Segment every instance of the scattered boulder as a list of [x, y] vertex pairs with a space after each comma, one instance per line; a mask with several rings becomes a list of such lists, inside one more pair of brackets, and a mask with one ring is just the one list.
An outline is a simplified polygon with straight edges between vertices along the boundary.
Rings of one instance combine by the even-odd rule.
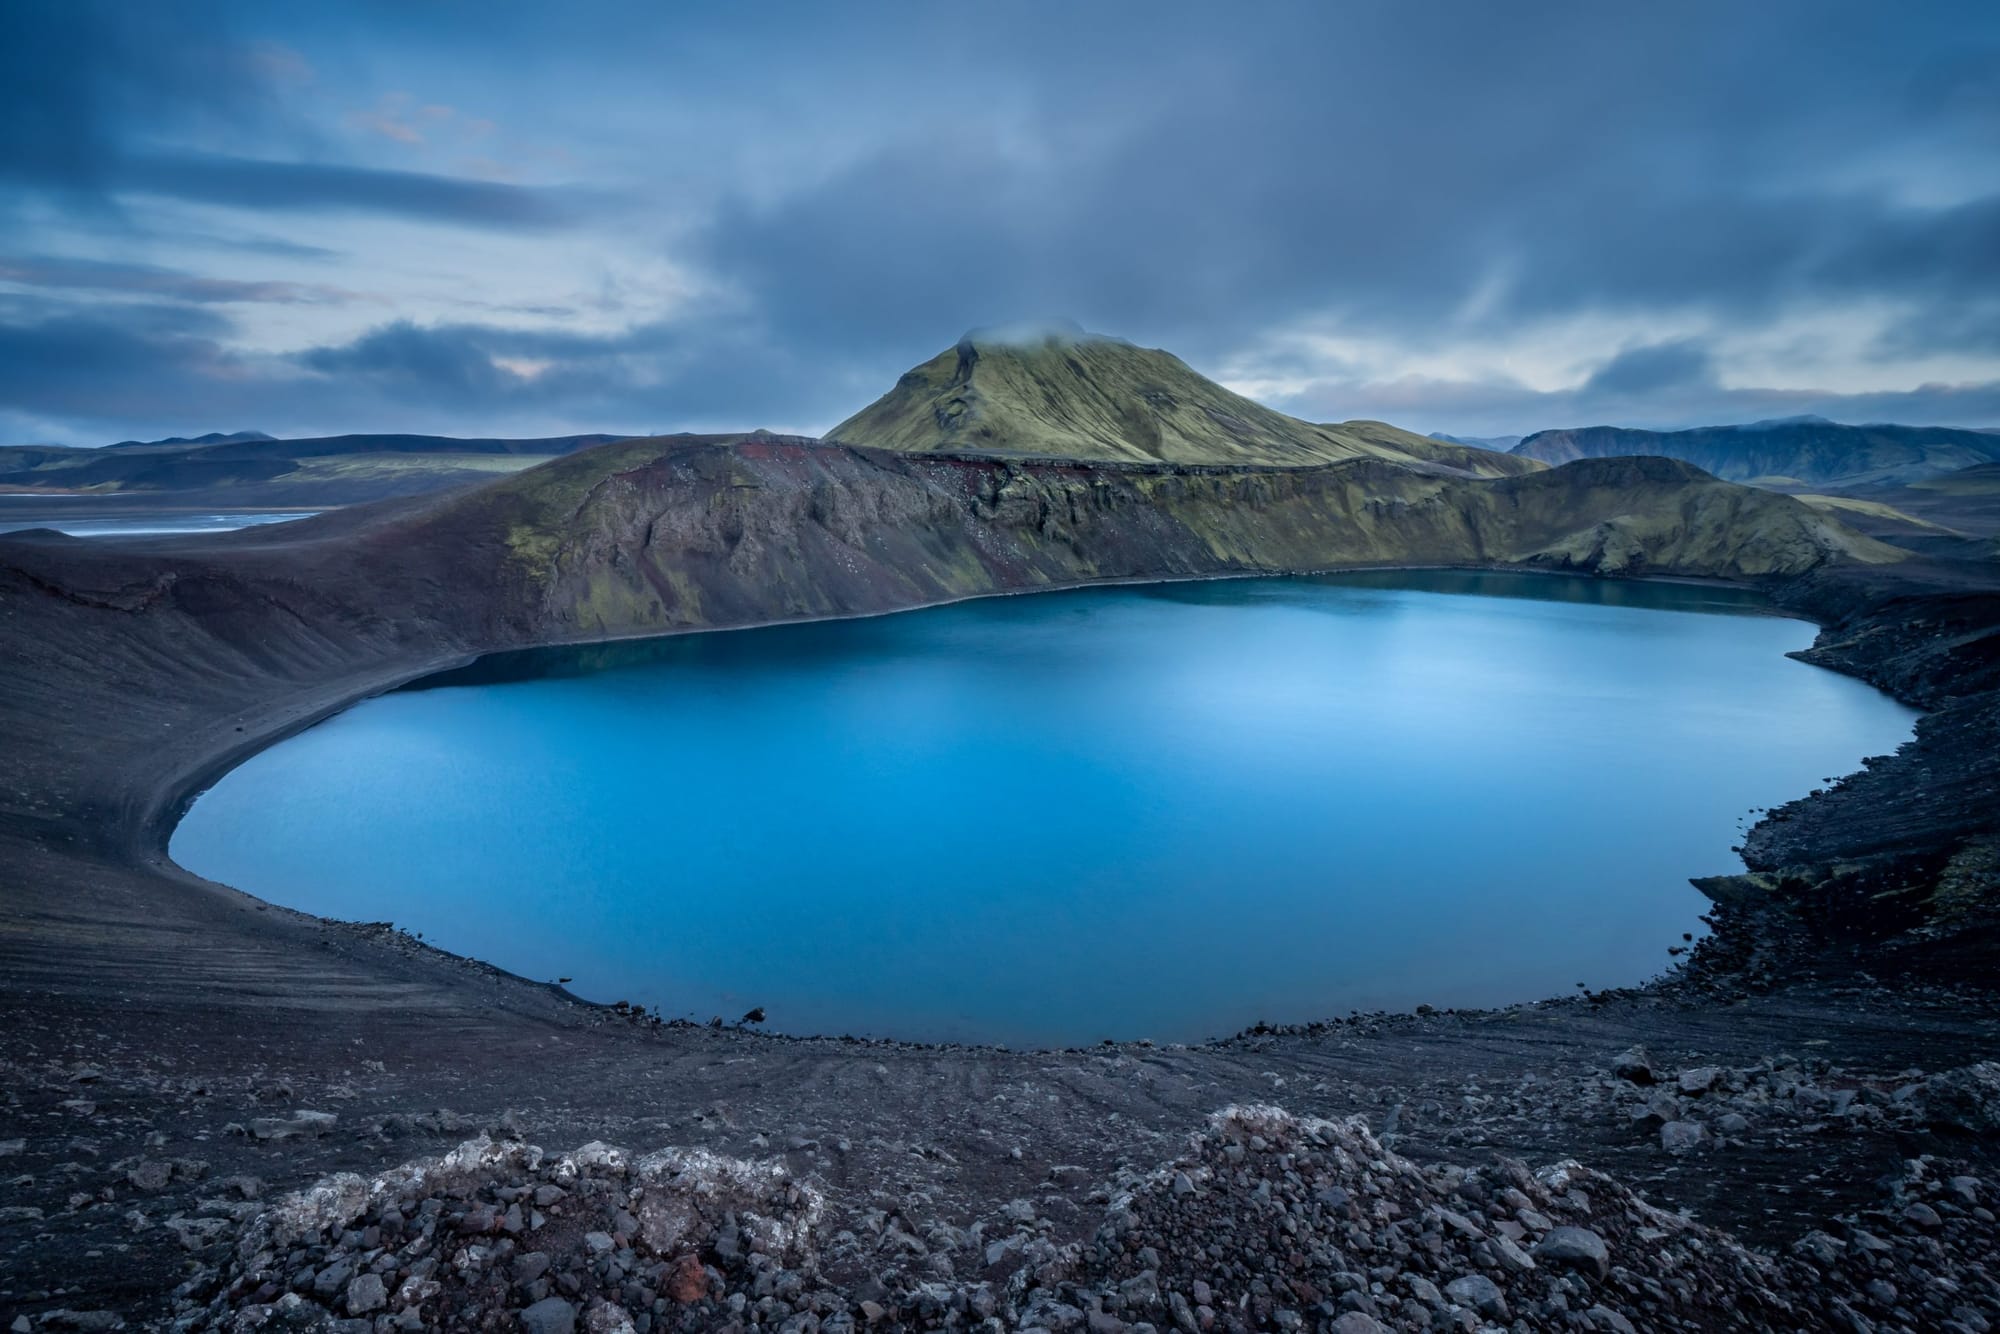
[[1722, 1078], [1722, 1071], [1716, 1066], [1703, 1066], [1685, 1070], [1679, 1075], [1677, 1083], [1681, 1093], [1688, 1096], [1699, 1096], [1712, 1090]]
[[701, 1300], [706, 1294], [708, 1286], [707, 1274], [698, 1257], [692, 1254], [685, 1254], [674, 1263], [666, 1282], [666, 1292], [675, 1301], [685, 1305]]
[[573, 1334], [576, 1326], [576, 1307], [561, 1297], [551, 1296], [534, 1303], [519, 1313], [519, 1325], [524, 1334]]
[[110, 1331], [124, 1328], [126, 1323], [122, 1317], [110, 1310], [74, 1310], [61, 1308], [45, 1312], [39, 1317], [38, 1326], [45, 1329], [82, 1331], [86, 1334], [96, 1331]]
[[126, 1180], [131, 1187], [143, 1193], [157, 1193], [167, 1189], [173, 1178], [173, 1168], [171, 1162], [155, 1159], [142, 1159], [126, 1168]]
[[1708, 1140], [1708, 1132], [1700, 1123], [1689, 1121], [1670, 1121], [1660, 1127], [1660, 1144], [1667, 1153], [1679, 1156], [1693, 1152], [1704, 1146]]
[[1471, 1308], [1494, 1320], [1508, 1320], [1509, 1315], [1504, 1295], [1496, 1283], [1483, 1275], [1472, 1274], [1459, 1277], [1446, 1284], [1444, 1293], [1454, 1303]]
[[362, 1316], [381, 1308], [386, 1304], [387, 1296], [382, 1278], [376, 1273], [363, 1273], [352, 1279], [346, 1287], [345, 1306], [349, 1316]]
[[1358, 1311], [1348, 1311], [1334, 1320], [1331, 1327], [1334, 1334], [1387, 1334], [1386, 1327], [1373, 1317]]
[[1616, 1077], [1638, 1085], [1650, 1085], [1658, 1082], [1657, 1073], [1652, 1064], [1649, 1054], [1643, 1046], [1635, 1045], [1619, 1056], [1613, 1063], [1612, 1072]]
[[1603, 1238], [1590, 1229], [1574, 1226], [1559, 1226], [1552, 1229], [1533, 1249], [1533, 1257], [1542, 1263], [1585, 1271], [1600, 1279], [1607, 1277], [1610, 1268], [1609, 1251]]
[[248, 1126], [248, 1133], [257, 1140], [278, 1141], [300, 1138], [319, 1138], [331, 1133], [338, 1121], [337, 1114], [301, 1109], [288, 1118], [261, 1117], [252, 1119]]
[[1991, 1134], [2000, 1130], [2000, 1062], [1987, 1061], [1934, 1075], [1924, 1081], [1917, 1096], [1925, 1123], [1934, 1128], [1977, 1134]]

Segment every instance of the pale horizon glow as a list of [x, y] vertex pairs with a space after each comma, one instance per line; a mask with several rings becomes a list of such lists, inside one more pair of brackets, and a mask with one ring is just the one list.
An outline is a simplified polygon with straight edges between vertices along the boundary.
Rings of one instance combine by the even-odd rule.
[[1812, 412], [1836, 419], [2000, 427], [2000, 9], [1960, 0], [1897, 7], [1788, 0], [1748, 8], [1701, 0], [1637, 14], [1559, 0], [1455, 12], [1279, 4], [1245, 12], [1110, 0], [1054, 22], [1032, 7], [1008, 27], [889, 5], [713, 7], [582, 0], [562, 13], [510, 0], [468, 11], [361, 1], [321, 11], [212, 0], [154, 9], [98, 0], [22, 0], [0, 61], [0, 444], [83, 443], [255, 429], [286, 437], [386, 430], [505, 436], [670, 430], [827, 430], [970, 328], [1061, 318], [1176, 355], [1241, 392], [1314, 421], [1378, 417], [1415, 430], [1485, 436], [1600, 423], [1670, 428]]

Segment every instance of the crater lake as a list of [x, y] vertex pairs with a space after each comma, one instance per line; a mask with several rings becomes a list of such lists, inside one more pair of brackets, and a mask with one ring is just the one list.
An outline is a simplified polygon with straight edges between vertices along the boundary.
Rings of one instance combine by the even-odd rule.
[[701, 1022], [762, 1007], [775, 1031], [1067, 1046], [1107, 1038], [1191, 1041], [1362, 1010], [1495, 1005], [1642, 981], [1664, 970], [1707, 906], [1687, 879], [1742, 869], [1732, 852], [1753, 809], [1792, 799], [1907, 739], [1915, 714], [1860, 682], [1786, 658], [1815, 633], [1739, 589], [1523, 574], [1397, 572], [1120, 587], [997, 598], [880, 617], [501, 655], [367, 701], [248, 760], [196, 801], [172, 838], [172, 856], [193, 872], [316, 915], [396, 923], [437, 945], [604, 1002], [623, 1000]]

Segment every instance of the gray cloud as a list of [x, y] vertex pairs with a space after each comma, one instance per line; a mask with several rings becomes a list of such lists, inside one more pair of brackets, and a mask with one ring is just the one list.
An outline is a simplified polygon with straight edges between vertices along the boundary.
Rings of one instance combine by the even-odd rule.
[[378, 393], [441, 396], [460, 403], [486, 401], [509, 393], [517, 380], [497, 365], [476, 331], [464, 329], [424, 329], [404, 321], [376, 329], [347, 345], [314, 348], [298, 356], [299, 363], [314, 371], [342, 377]]
[[[1120, 31], [1115, 49], [1094, 49], [1095, 32], [1065, 35], [1074, 57], [1101, 56], [1082, 108], [1052, 97], [1035, 105], [1030, 127], [986, 124], [975, 108], [937, 119], [781, 201], [727, 211], [713, 227], [713, 262], [755, 290], [774, 327], [906, 349], [914, 326], [946, 309], [950, 326], [1056, 311], [1204, 356], [1289, 319], [1330, 314], [1360, 331], [1414, 335], [1455, 318], [1485, 288], [1479, 323], [1497, 331], [1522, 320], [1601, 311], [1698, 310], [1741, 321], [1771, 318], [1803, 301], [1887, 294], [1951, 306], [1991, 279], [2000, 192], [1965, 205], [1920, 204], [1852, 179], [1853, 159], [1901, 152], [1913, 168], [1975, 108], [1913, 108], [1906, 90], [1955, 57], [1924, 22], [1847, 7], [1678, 7], [1641, 12], [1562, 5], [1462, 10], [1446, 25], [1412, 13], [1325, 8], [1215, 33], [1199, 17]], [[997, 81], [1032, 57], [1003, 41], [984, 75]]]
[[543, 229], [566, 224], [572, 217], [557, 192], [433, 174], [342, 165], [276, 161], [207, 154], [145, 155], [119, 161], [107, 172], [113, 187], [138, 194], [157, 194], [248, 209], [329, 212], [376, 212], [482, 226]]
[[1665, 389], [1625, 392], [1588, 384], [1548, 392], [1507, 379], [1376, 382], [1361, 380], [1333, 383], [1273, 405], [1316, 421], [1360, 417], [1393, 420], [1419, 430], [1458, 428], [1457, 434], [1484, 436], [1530, 433], [1538, 429], [1606, 425], [1669, 429], [1812, 414], [1847, 423], [2000, 423], [2000, 378], [1964, 383], [1930, 383], [1893, 391], [1845, 392], [1832, 388], [1735, 387], [1704, 380]]
[[461, 410], [535, 413], [537, 420], [574, 422], [576, 429], [668, 430], [828, 424], [853, 401], [836, 395], [819, 399], [815, 416], [788, 416], [802, 401], [797, 386], [818, 380], [811, 369], [769, 348], [769, 339], [753, 327], [655, 322], [611, 335], [582, 335], [477, 324], [422, 326], [401, 320], [372, 330], [349, 343], [311, 348], [292, 360], [320, 378], [326, 393], [371, 398], [390, 414], [417, 404]]
[[27, 256], [15, 258], [0, 257], [0, 282], [45, 288], [139, 294], [197, 303], [227, 303], [242, 302], [291, 304], [348, 300], [353, 294], [328, 286], [276, 281], [247, 281], [205, 277], [158, 266], [44, 256]]
[[312, 149], [315, 137], [290, 111], [256, 44], [245, 37], [242, 7], [202, 0], [169, 6], [121, 5], [106, 0], [24, 0], [10, 15], [7, 41], [0, 41], [0, 178], [45, 191], [65, 206], [114, 211], [125, 195], [162, 196], [249, 209], [376, 212], [488, 227], [547, 228], [570, 217], [556, 192], [416, 171], [158, 147], [167, 135], [223, 133], [236, 140], [273, 139]]
[[[1287, 406], [1319, 417], [1373, 416], [1476, 435], [1601, 419], [1667, 425], [1803, 411], [1978, 423], [1995, 419], [1988, 386], [1917, 384], [2000, 342], [2000, 12], [1975, 0], [1778, 0], [1613, 8], [1578, 0], [1463, 7], [1191, 4], [1101, 0], [1051, 25], [861, 3], [763, 14], [580, 0], [557, 23], [538, 5], [494, 0], [472, 18], [450, 8], [363, 4], [363, 22], [233, 0], [155, 7], [94, 0], [20, 0], [0, 66], [0, 248], [73, 266], [28, 273], [44, 304], [0, 308], [11, 328], [105, 337], [102, 361], [133, 381], [107, 404], [178, 404], [171, 419], [120, 424], [124, 435], [207, 429], [200, 412], [271, 429], [411, 423], [448, 414], [466, 430], [833, 422], [970, 326], [1064, 315], [1215, 368], [1281, 348], [1260, 370], [1318, 387]], [[292, 285], [214, 278], [177, 252], [160, 265], [59, 262], [66, 218], [132, 228], [156, 209], [298, 250], [340, 287], [382, 291], [401, 321], [316, 323], [284, 348], [153, 314], [118, 329], [88, 308], [117, 297], [198, 306], [293, 302]], [[528, 131], [492, 146], [483, 174], [555, 163], [590, 189], [553, 191], [463, 175], [465, 155], [339, 133], [344, 120], [392, 95], [453, 102], [491, 90]], [[562, 259], [599, 256], [628, 330], [579, 332], [613, 308], [508, 278], [440, 298], [429, 275], [470, 228], [481, 246], [563, 245]], [[1530, 332], [1565, 323], [1606, 332], [1597, 367], [1552, 393], [1419, 357], [1425, 349], [1470, 347], [1491, 367]], [[1795, 330], [1865, 315], [1853, 337], [1876, 366], [1911, 366], [1898, 394], [1850, 395]], [[621, 287], [619, 275], [665, 262], [723, 295], [700, 318]], [[1764, 334], [1802, 347], [1771, 389], [1741, 389], [1720, 354]], [[349, 254], [270, 236], [293, 227], [316, 242], [356, 215], [397, 219], [409, 228], [358, 228]], [[320, 81], [305, 92], [265, 52], [300, 50]], [[0, 410], [57, 412], [18, 376]], [[1283, 337], [1304, 328], [1337, 334], [1337, 355]], [[289, 311], [240, 328], [304, 327], [318, 312]], [[746, 81], [743, 70], [814, 72]], [[500, 321], [447, 323], [452, 309]]]
[[[183, 416], [207, 393], [235, 397], [246, 383], [242, 360], [215, 339], [227, 327], [211, 319], [186, 319], [181, 312], [158, 308], [126, 307], [95, 315], [63, 315], [40, 319], [0, 318], [0, 401], [12, 412], [98, 421], [145, 421]], [[0, 316], [19, 315], [0, 306]]]
[[1714, 379], [1713, 357], [1699, 340], [1681, 339], [1626, 348], [1591, 374], [1583, 384], [1581, 392], [1587, 395], [1646, 395], [1658, 391], [1710, 384]]

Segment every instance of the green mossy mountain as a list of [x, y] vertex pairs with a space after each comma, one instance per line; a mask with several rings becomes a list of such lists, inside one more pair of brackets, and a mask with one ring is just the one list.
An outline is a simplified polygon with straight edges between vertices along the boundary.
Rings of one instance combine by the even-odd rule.
[[1656, 456], [1682, 459], [1724, 480], [1824, 487], [1848, 487], [1880, 483], [1906, 483], [2000, 460], [2000, 434], [1980, 430], [1892, 425], [1847, 425], [1811, 416], [1664, 432], [1602, 426], [1538, 432], [1525, 438], [1511, 453], [1555, 464], [1596, 457]]
[[[1374, 423], [1324, 429], [1262, 408], [1200, 378], [1171, 356], [1105, 340], [1055, 336], [989, 353], [977, 339], [949, 355], [988, 369], [956, 378], [994, 409], [957, 435], [958, 448], [891, 430], [936, 396], [932, 367], [921, 368], [855, 422], [875, 421], [901, 444], [894, 448], [767, 434], [630, 438], [576, 451], [480, 486], [251, 530], [212, 543], [218, 577], [274, 577], [327, 603], [332, 620], [422, 631], [442, 643], [487, 648], [880, 612], [976, 596], [1092, 583], [1396, 566], [1524, 567], [1615, 575], [1673, 575], [1745, 580], [1798, 575], [1835, 562], [1894, 563], [1908, 555], [1793, 497], [1719, 480], [1686, 463], [1658, 457], [1584, 459], [1560, 467], [1429, 441]], [[147, 585], [129, 568], [135, 550], [190, 551], [171, 539], [114, 548], [30, 539], [17, 545], [53, 588], [69, 570], [119, 590]], [[1110, 431], [1133, 396], [1148, 405], [1154, 447], [1197, 459], [1089, 457], [1132, 444]], [[223, 602], [261, 605], [262, 596], [236, 588]], [[252, 643], [273, 628], [242, 625]]]
[[1475, 476], [1515, 475], [1535, 468], [1527, 459], [1432, 439], [1372, 420], [1319, 425], [1275, 411], [1199, 375], [1176, 356], [1066, 325], [975, 332], [902, 376], [889, 393], [834, 428], [827, 437], [843, 443], [910, 452], [946, 452], [1179, 464], [1309, 466], [1360, 458], [1380, 458], [1457, 470]]

